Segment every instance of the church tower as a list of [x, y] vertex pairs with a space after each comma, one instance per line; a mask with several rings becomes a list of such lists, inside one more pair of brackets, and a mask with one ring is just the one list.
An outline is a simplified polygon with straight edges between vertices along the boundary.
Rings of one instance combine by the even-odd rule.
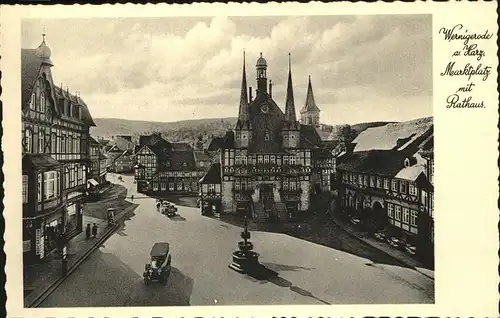
[[307, 125], [320, 126], [320, 110], [317, 106], [315, 102], [312, 87], [311, 81], [311, 77], [309, 75], [309, 80], [307, 93], [306, 102], [304, 106], [300, 112], [301, 114], [301, 123]]
[[245, 66], [245, 51], [243, 57], [243, 62], [242, 83], [240, 97], [239, 111], [238, 118], [235, 129], [235, 148], [248, 148], [251, 131], [251, 122], [249, 116], [249, 105], [247, 93], [246, 71]]
[[293, 86], [292, 82], [291, 65], [291, 58], [289, 52], [289, 70], [287, 88], [287, 92], [285, 104], [285, 121], [281, 132], [282, 138], [282, 146], [285, 148], [298, 148], [300, 144], [300, 126], [296, 119], [296, 115], [294, 103]]

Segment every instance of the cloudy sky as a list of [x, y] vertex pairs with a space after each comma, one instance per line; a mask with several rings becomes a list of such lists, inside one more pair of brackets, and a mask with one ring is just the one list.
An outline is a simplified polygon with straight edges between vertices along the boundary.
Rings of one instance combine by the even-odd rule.
[[35, 48], [40, 44], [43, 27], [47, 32], [46, 41], [52, 52], [54, 83], [68, 87], [71, 92], [79, 91], [95, 118], [103, 117], [163, 121], [173, 121], [197, 118], [232, 117], [237, 115], [241, 82], [242, 52], [246, 51], [247, 80], [249, 86], [255, 86], [255, 63], [261, 51], [268, 62], [268, 78], [273, 80], [273, 99], [284, 109], [287, 74], [288, 53], [291, 52], [295, 102], [297, 113], [305, 102], [308, 75], [311, 75], [316, 101], [321, 110], [321, 121], [329, 124], [352, 123], [379, 120], [405, 120], [432, 115], [432, 28], [430, 15], [411, 15], [379, 16], [246, 17], [157, 18], [25, 20], [22, 25], [22, 48]]

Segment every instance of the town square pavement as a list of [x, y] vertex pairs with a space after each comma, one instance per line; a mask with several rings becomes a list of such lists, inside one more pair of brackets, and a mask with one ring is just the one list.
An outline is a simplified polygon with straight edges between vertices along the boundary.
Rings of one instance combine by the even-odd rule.
[[[136, 193], [132, 176], [123, 176], [123, 182], [112, 175], [109, 179], [113, 182], [125, 185], [134, 196], [134, 203], [139, 205], [129, 220], [98, 249], [53, 293], [39, 307], [132, 306], [208, 305], [355, 304], [434, 303], [434, 281], [412, 269], [389, 263], [378, 263], [358, 255], [312, 243], [284, 234], [254, 231], [251, 239], [263, 265], [276, 272], [279, 276], [264, 280], [258, 280], [228, 269], [232, 252], [237, 249], [241, 228], [212, 218], [201, 216], [199, 209], [179, 206], [178, 215], [171, 219], [159, 213], [156, 209], [154, 199]], [[153, 244], [160, 241], [169, 241], [172, 255], [172, 271], [166, 287], [156, 282], [146, 286], [142, 279], [143, 267], [149, 260], [149, 253]], [[346, 244], [358, 244], [360, 249], [370, 248], [353, 238], [346, 237]]]

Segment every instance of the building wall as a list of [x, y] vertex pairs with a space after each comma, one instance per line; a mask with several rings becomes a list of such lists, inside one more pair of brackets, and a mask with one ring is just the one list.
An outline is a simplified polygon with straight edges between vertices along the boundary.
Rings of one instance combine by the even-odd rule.
[[233, 196], [233, 181], [222, 181], [222, 208], [224, 213], [231, 213], [235, 211], [235, 202]]
[[300, 211], [304, 211], [308, 210], [310, 202], [309, 203], [310, 198], [311, 182], [308, 180], [302, 180], [304, 181], [300, 181], [300, 189], [302, 190], [300, 200]]

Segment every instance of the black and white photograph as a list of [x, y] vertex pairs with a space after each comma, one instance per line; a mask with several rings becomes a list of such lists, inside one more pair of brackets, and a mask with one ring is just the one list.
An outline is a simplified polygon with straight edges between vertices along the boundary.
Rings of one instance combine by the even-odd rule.
[[21, 24], [23, 283], [24, 307], [109, 307], [132, 306], [358, 304], [422, 304], [434, 302], [434, 165], [431, 15], [301, 16], [50, 19], [24, 19]]

